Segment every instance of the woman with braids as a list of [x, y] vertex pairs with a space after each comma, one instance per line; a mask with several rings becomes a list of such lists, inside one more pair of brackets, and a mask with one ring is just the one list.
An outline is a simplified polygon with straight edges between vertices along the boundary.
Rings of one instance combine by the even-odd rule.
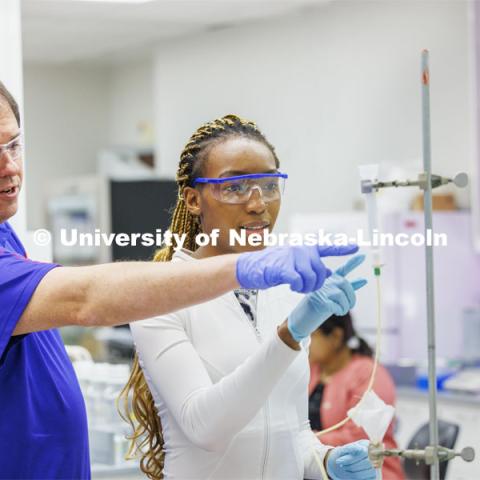
[[[342, 316], [333, 315], [312, 334], [309, 355], [311, 366], [311, 375], [309, 387], [309, 416], [311, 428], [318, 431], [331, 427], [345, 418], [349, 409], [354, 407], [367, 389], [373, 365], [373, 352], [365, 340], [358, 336], [354, 328], [351, 315], [348, 313]], [[366, 432], [352, 422], [348, 422], [340, 428], [320, 435], [321, 441], [334, 446], [366, 438]], [[387, 370], [379, 364], [373, 388], [376, 393], [386, 404], [395, 405], [395, 385]], [[384, 461], [382, 472], [385, 480], [405, 480], [399, 458], [387, 457]], [[393, 424], [391, 424], [384, 438], [385, 448], [398, 448], [393, 435]]]
[[[364, 441], [334, 448], [321, 444], [311, 431], [308, 420], [308, 386], [309, 370], [307, 350], [310, 335], [331, 314], [345, 314], [355, 304], [355, 290], [366, 284], [365, 280], [348, 281], [345, 276], [363, 260], [363, 255], [352, 258], [325, 280], [322, 287], [305, 296], [292, 292], [289, 288], [275, 287], [265, 292], [251, 289], [238, 289], [206, 303], [131, 325], [137, 353], [130, 380], [122, 393], [124, 414], [134, 428], [132, 448], [141, 452], [141, 469], [151, 479], [314, 479], [321, 479], [323, 468], [333, 480], [367, 480], [375, 478]], [[241, 253], [253, 248], [229, 243], [229, 231], [250, 235], [273, 229], [278, 213], [286, 175], [279, 172], [279, 161], [273, 147], [253, 123], [231, 114], [201, 126], [192, 136], [181, 155], [177, 176], [179, 194], [170, 229], [173, 233], [188, 234], [186, 249], [174, 252], [173, 246], [160, 250], [156, 256], [156, 261], [191, 262], [225, 253]], [[217, 244], [198, 247], [194, 238], [199, 232], [210, 233], [215, 229], [220, 230]], [[327, 246], [325, 253], [354, 253], [357, 249], [338, 251]], [[312, 287], [313, 278], [305, 278], [303, 286]]]

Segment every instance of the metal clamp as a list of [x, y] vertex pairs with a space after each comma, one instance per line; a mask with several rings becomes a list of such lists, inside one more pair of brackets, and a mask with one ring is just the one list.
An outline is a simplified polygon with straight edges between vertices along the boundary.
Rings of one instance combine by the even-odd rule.
[[465, 447], [460, 452], [440, 446], [436, 447], [432, 446], [428, 446], [424, 449], [385, 449], [383, 444], [378, 444], [370, 443], [368, 449], [368, 456], [374, 468], [380, 468], [382, 465], [385, 457], [401, 457], [411, 459], [418, 462], [423, 461], [428, 465], [432, 465], [437, 457], [439, 462], [448, 461], [456, 457], [460, 457], [467, 462], [472, 462], [475, 457], [475, 450], [471, 447]]
[[[397, 188], [400, 187], [410, 187], [417, 186], [423, 190], [427, 190], [427, 174], [423, 172], [419, 174], [419, 175], [417, 180], [408, 180], [400, 181], [396, 180], [387, 182], [374, 181], [370, 180], [361, 180], [361, 193], [370, 193], [374, 190], [377, 191], [382, 188], [393, 187]], [[453, 178], [438, 176], [440, 175], [431, 175], [431, 186], [434, 188], [450, 183], [454, 183], [457, 187], [462, 188], [466, 187], [468, 184], [468, 175], [463, 172], [456, 174]]]

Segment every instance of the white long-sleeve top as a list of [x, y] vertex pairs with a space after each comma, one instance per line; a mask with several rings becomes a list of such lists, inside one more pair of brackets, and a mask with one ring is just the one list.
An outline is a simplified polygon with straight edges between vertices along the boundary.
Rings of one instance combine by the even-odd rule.
[[[269, 479], [282, 480], [323, 479], [313, 449], [322, 462], [329, 447], [322, 445], [311, 431], [308, 419], [308, 396], [309, 364], [304, 345], [301, 351], [295, 351], [283, 343], [277, 335], [277, 326], [283, 322], [301, 298], [286, 285], [258, 292], [256, 328], [244, 312], [232, 291], [214, 300], [166, 315], [130, 324], [142, 368], [153, 396], [162, 425], [165, 456], [164, 479], [169, 480], [205, 479], [220, 480], [239, 479], [246, 480]], [[173, 261], [196, 261], [184, 252], [176, 252]]]

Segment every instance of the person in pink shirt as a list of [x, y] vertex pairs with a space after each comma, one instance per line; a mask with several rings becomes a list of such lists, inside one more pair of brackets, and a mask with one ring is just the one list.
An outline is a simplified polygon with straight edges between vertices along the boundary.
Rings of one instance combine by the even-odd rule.
[[[350, 314], [343, 316], [332, 316], [311, 335], [310, 357], [311, 375], [309, 387], [309, 417], [312, 430], [318, 431], [331, 427], [345, 418], [348, 410], [357, 404], [367, 388], [374, 363], [373, 352], [368, 344], [356, 334]], [[362, 439], [369, 439], [364, 430], [350, 421], [336, 430], [323, 434], [320, 438], [323, 443], [335, 446]], [[395, 385], [387, 370], [379, 364], [377, 371], [373, 389], [378, 396], [387, 404], [395, 406]], [[405, 478], [399, 458], [386, 458], [382, 471], [384, 480], [404, 480]], [[387, 430], [384, 440], [386, 448], [398, 448], [393, 435], [393, 421]]]

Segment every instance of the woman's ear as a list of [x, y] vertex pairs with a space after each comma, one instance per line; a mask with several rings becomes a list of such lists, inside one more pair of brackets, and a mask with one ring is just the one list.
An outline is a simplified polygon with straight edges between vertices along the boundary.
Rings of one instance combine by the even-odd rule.
[[190, 187], [185, 187], [184, 190], [183, 195], [187, 210], [193, 215], [199, 217], [201, 213], [201, 202], [200, 193], [197, 189]]

